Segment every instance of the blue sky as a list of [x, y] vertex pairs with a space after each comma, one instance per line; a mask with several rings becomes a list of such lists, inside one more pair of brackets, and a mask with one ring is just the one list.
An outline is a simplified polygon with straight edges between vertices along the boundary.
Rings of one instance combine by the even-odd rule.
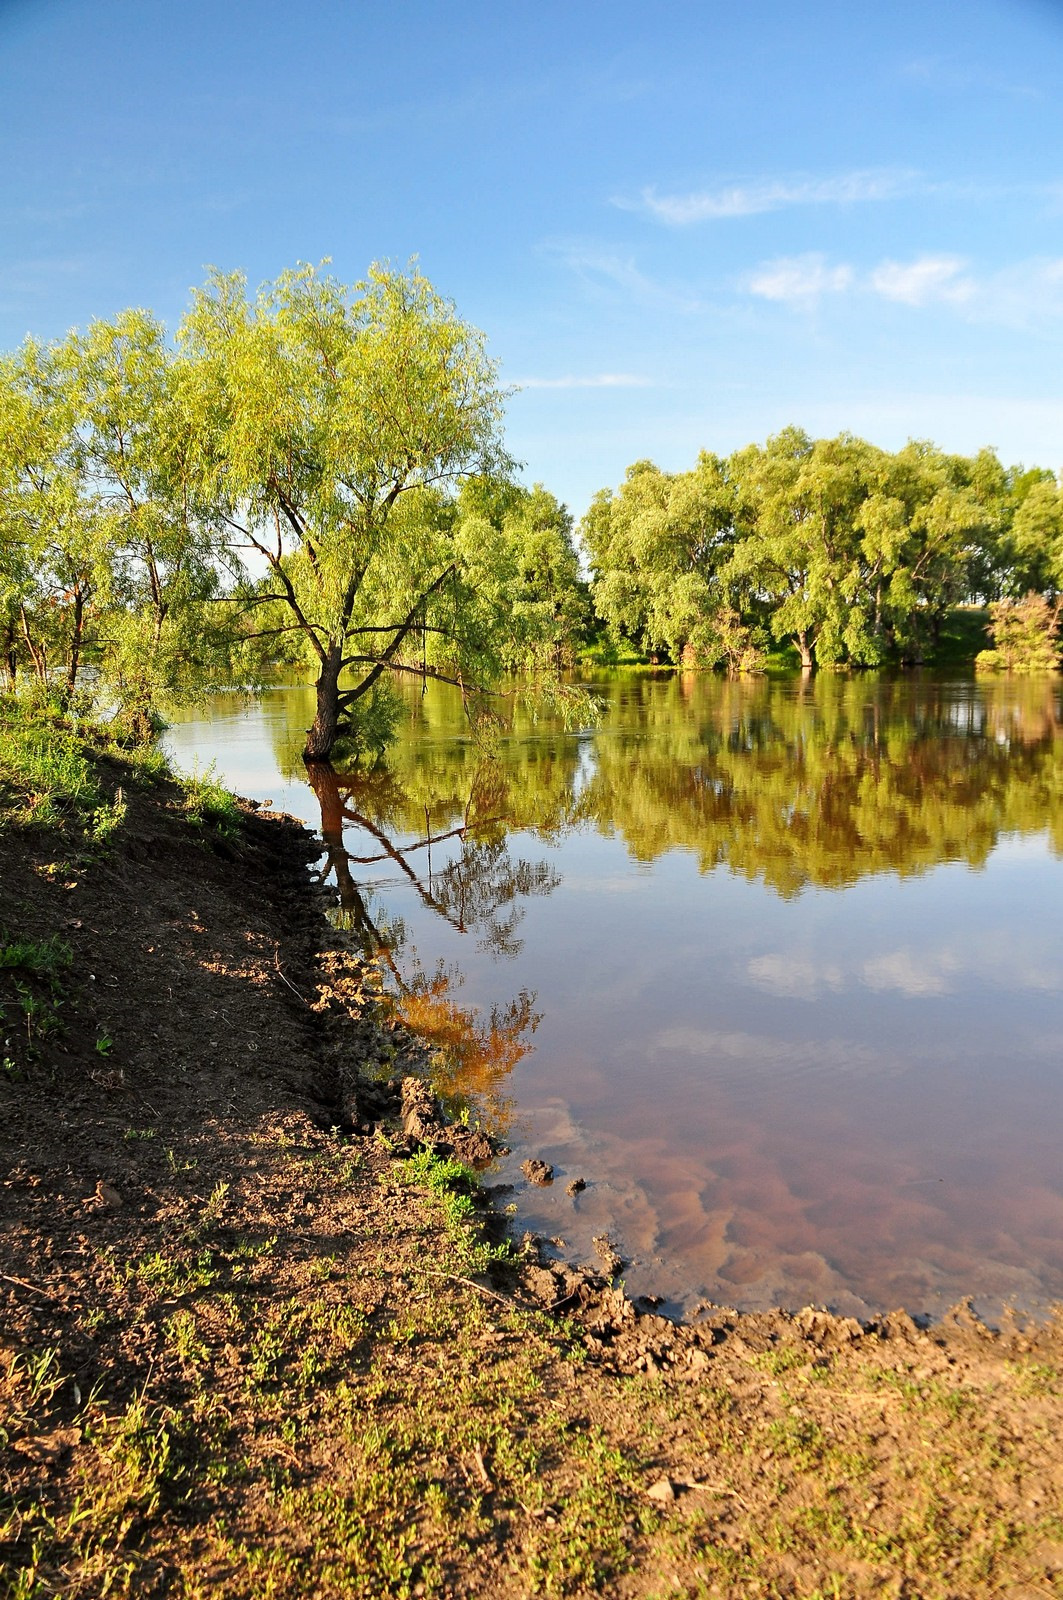
[[1005, 459], [1063, 468], [1063, 0], [899, 0], [889, 7], [809, 0], [679, 3], [366, 0], [0, 0], [0, 349], [12, 348], [29, 332], [46, 339], [131, 304], [151, 306], [173, 328], [207, 265], [244, 270], [254, 284], [297, 262], [331, 256], [335, 273], [354, 282], [372, 260], [411, 257], [485, 334], [507, 382], [524, 386], [509, 403], [509, 448], [576, 513], [641, 456], [680, 471], [704, 448], [724, 452], [795, 422], [820, 435], [849, 429], [892, 449], [915, 435], [967, 453], [993, 443]]

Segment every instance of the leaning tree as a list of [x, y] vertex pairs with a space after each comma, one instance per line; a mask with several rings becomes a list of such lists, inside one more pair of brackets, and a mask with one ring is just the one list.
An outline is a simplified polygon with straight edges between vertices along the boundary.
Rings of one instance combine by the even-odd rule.
[[471, 538], [447, 502], [452, 485], [471, 474], [491, 476], [509, 468], [501, 437], [503, 395], [481, 334], [464, 322], [418, 271], [374, 267], [354, 289], [304, 265], [249, 298], [243, 275], [214, 275], [196, 296], [179, 332], [179, 387], [200, 467], [201, 490], [215, 503], [261, 575], [238, 599], [257, 616], [256, 633], [301, 633], [317, 671], [316, 714], [303, 751], [307, 760], [325, 760], [389, 675], [406, 670], [470, 687], [486, 684], [503, 660], [508, 627], [506, 551]]

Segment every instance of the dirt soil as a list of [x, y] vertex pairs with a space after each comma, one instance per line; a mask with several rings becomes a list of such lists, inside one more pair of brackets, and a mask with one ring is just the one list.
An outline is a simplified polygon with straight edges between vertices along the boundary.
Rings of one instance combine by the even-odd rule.
[[120, 767], [102, 767], [104, 785], [125, 785], [126, 821], [103, 851], [57, 833], [0, 833], [0, 952], [21, 941], [53, 951], [49, 970], [0, 964], [0, 1596], [511, 1596], [601, 1593], [622, 1596], [1063, 1596], [1063, 1327], [986, 1329], [963, 1308], [927, 1330], [899, 1311], [865, 1325], [817, 1311], [744, 1316], [718, 1307], [679, 1327], [625, 1298], [608, 1248], [582, 1272], [500, 1243], [502, 1224], [447, 1158], [488, 1155], [484, 1131], [447, 1125], [429, 1091], [427, 1052], [386, 1014], [378, 974], [333, 931], [305, 870], [317, 847], [299, 823], [246, 809], [237, 839], [189, 826], [175, 786], [136, 787]]

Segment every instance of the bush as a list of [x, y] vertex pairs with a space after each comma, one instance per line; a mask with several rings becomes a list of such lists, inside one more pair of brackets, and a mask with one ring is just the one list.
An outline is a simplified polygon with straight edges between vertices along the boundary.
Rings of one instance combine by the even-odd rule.
[[994, 647], [979, 653], [974, 660], [978, 672], [1011, 672], [1032, 675], [1059, 670], [1059, 630], [1062, 601], [1051, 604], [1041, 595], [1031, 592], [1021, 601], [1004, 600], [990, 605], [989, 631]]

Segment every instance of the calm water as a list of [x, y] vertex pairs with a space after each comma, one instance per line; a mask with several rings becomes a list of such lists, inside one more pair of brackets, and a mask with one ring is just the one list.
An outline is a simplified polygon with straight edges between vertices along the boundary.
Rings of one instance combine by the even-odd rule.
[[[630, 1262], [627, 1285], [689, 1307], [702, 1297], [746, 1307], [817, 1303], [856, 1313], [895, 1306], [938, 1313], [966, 1293], [989, 1315], [1007, 1301], [1035, 1311], [1063, 1297], [1063, 710], [1059, 680], [987, 685], [822, 678], [811, 684], [632, 677], [596, 685], [607, 706], [597, 731], [571, 735], [548, 723], [519, 722], [488, 757], [474, 744], [448, 691], [410, 694], [411, 721], [383, 771], [361, 776], [318, 775], [312, 790], [298, 754], [312, 708], [308, 689], [271, 690], [258, 705], [221, 695], [172, 728], [168, 742], [182, 765], [215, 763], [227, 783], [321, 827], [328, 849], [321, 866], [359, 937], [390, 950], [391, 981], [408, 1015], [437, 1041], [443, 1086], [465, 1093], [507, 1126], [519, 1224], [564, 1241], [559, 1251], [587, 1259], [592, 1235], [607, 1230]], [[554, 1187], [529, 1190], [518, 1171], [529, 1153], [556, 1164]], [[573, 1201], [564, 1186], [577, 1175], [589, 1186]]]

